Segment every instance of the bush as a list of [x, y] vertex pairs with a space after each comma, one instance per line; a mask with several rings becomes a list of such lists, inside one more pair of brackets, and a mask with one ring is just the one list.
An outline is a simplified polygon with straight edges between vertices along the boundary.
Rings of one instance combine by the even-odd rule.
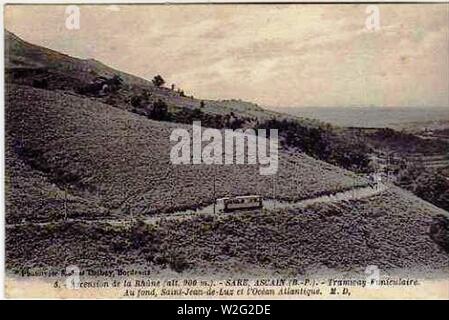
[[160, 87], [165, 84], [165, 80], [160, 75], [156, 75], [153, 79], [152, 81], [153, 83], [156, 87]]
[[106, 80], [105, 83], [106, 84], [108, 89], [106, 90], [109, 92], [115, 92], [119, 90], [122, 87], [123, 81], [121, 77], [117, 75], [115, 75], [111, 78]]
[[445, 210], [449, 210], [449, 181], [440, 171], [430, 168], [424, 168], [423, 166], [409, 165], [408, 167], [400, 171], [397, 179], [396, 184], [405, 189], [413, 193], [419, 197]]
[[438, 215], [433, 218], [432, 224], [429, 231], [430, 235], [431, 238], [447, 252], [449, 253], [449, 219], [443, 215]]
[[363, 141], [353, 138], [352, 140], [341, 137], [334, 133], [331, 128], [323, 126], [306, 126], [294, 120], [283, 120], [271, 119], [257, 126], [256, 129], [260, 128], [265, 129], [279, 129], [279, 136], [283, 138], [285, 145], [299, 150], [313, 157], [327, 162], [353, 171], [366, 173], [371, 170], [369, 155], [370, 150]]
[[47, 89], [48, 87], [48, 80], [44, 78], [45, 79], [34, 79], [32, 85], [32, 86], [36, 88]]
[[173, 256], [168, 259], [168, 264], [170, 268], [174, 271], [178, 273], [181, 273], [186, 270], [189, 269], [190, 265], [186, 260], [185, 258], [177, 256]]
[[170, 114], [169, 114], [167, 105], [163, 100], [159, 99], [157, 101], [153, 102], [153, 105], [149, 114], [149, 117], [152, 119], [161, 121], [166, 120], [170, 120]]
[[130, 241], [133, 248], [136, 249], [146, 245], [147, 243], [151, 241], [150, 233], [148, 228], [144, 221], [140, 220], [137, 220], [132, 226], [130, 232]]
[[120, 253], [126, 252], [129, 247], [129, 243], [126, 241], [120, 238], [116, 239], [114, 239], [111, 241], [111, 245], [113, 252]]
[[115, 75], [111, 78], [99, 77], [95, 79], [95, 81], [91, 83], [84, 86], [78, 88], [76, 91], [81, 94], [86, 95], [92, 95], [96, 96], [101, 94], [114, 93], [118, 91], [122, 86], [123, 81], [120, 76]]
[[138, 108], [142, 106], [142, 100], [141, 96], [137, 95], [138, 96], [132, 96], [130, 101], [131, 105], [135, 108]]

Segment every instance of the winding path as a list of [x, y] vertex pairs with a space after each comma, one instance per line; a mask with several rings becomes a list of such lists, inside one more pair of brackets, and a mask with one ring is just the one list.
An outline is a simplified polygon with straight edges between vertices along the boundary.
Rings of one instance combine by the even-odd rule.
[[[368, 198], [378, 194], [388, 189], [386, 184], [380, 183], [374, 186], [359, 187], [349, 190], [335, 193], [335, 194], [316, 197], [293, 202], [289, 201], [281, 201], [269, 199], [263, 201], [265, 209], [271, 210], [285, 208], [303, 208], [318, 203], [330, 203]], [[159, 221], [164, 221], [175, 219], [179, 220], [201, 215], [209, 215], [222, 216], [236, 214], [232, 213], [219, 212], [213, 213], [213, 205], [208, 206], [197, 210], [191, 210], [181, 211], [173, 213], [169, 213], [153, 215], [143, 218], [144, 221], [148, 223], [155, 223]], [[12, 224], [6, 224], [6, 228], [11, 228], [28, 225], [43, 226], [53, 224], [72, 222], [95, 223], [105, 223], [113, 225], [124, 225], [132, 223], [135, 220], [131, 217], [128, 218], [120, 219], [84, 219], [80, 218], [46, 222], [27, 222]]]

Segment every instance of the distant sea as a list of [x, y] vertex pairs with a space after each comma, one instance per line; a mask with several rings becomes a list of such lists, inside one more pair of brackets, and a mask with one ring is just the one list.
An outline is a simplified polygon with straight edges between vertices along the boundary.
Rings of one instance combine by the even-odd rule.
[[297, 116], [316, 119], [336, 125], [340, 126], [365, 127], [389, 127], [397, 129], [422, 129], [426, 127], [430, 128], [449, 127], [449, 107], [431, 107], [427, 108], [409, 107], [290, 107], [286, 108], [275, 109], [278, 111]]

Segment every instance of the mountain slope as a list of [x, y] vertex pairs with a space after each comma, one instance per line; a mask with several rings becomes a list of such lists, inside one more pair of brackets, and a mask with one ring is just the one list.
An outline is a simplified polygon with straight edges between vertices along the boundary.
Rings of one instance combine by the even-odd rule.
[[[155, 99], [162, 99], [169, 101], [170, 105], [192, 109], [200, 107], [201, 101], [192, 97], [183, 96], [180, 92], [163, 87], [155, 87], [152, 82], [109, 67], [100, 62], [93, 59], [78, 59], [47, 48], [42, 47], [26, 42], [5, 29], [5, 55], [6, 81], [19, 84], [32, 85], [34, 80], [46, 79], [49, 90], [61, 90], [73, 92], [93, 82], [100, 77], [110, 78], [116, 75], [120, 76], [124, 81], [123, 89], [114, 98], [113, 104], [124, 109], [130, 110], [129, 100], [132, 96], [140, 93], [145, 90], [151, 93]], [[264, 110], [255, 104], [236, 100], [222, 101], [205, 100], [204, 111], [214, 114], [222, 114], [232, 112], [237, 112], [243, 115], [265, 117], [278, 114], [274, 112]], [[99, 99], [105, 102], [112, 103], [106, 99]]]
[[[257, 165], [171, 165], [169, 157], [171, 147], [169, 136], [174, 128], [191, 129], [191, 125], [153, 120], [130, 111], [127, 100], [135, 91], [147, 87], [155, 96], [164, 96], [170, 103], [191, 109], [200, 102], [164, 88], [157, 88], [145, 81], [108, 68], [100, 64], [73, 58], [23, 42], [7, 33], [6, 96], [5, 105], [6, 137], [6, 254], [8, 271], [13, 268], [42, 266], [63, 267], [69, 264], [92, 268], [142, 266], [169, 268], [179, 272], [189, 269], [240, 272], [259, 268], [296, 274], [324, 267], [341, 270], [359, 269], [368, 264], [375, 264], [385, 268], [410, 268], [447, 269], [447, 216], [445, 212], [399, 189], [394, 189], [363, 200], [313, 205], [306, 208], [290, 210], [259, 210], [222, 216], [205, 215], [167, 221], [160, 219], [156, 224], [135, 222], [133, 218], [203, 206], [212, 203], [215, 196], [255, 194], [291, 201], [355, 188], [367, 184], [367, 180], [351, 172], [291, 150], [281, 150], [278, 177], [260, 176]], [[117, 74], [124, 78], [124, 85], [115, 97], [117, 103], [105, 101], [108, 97], [85, 96], [76, 92], [76, 86], [88, 84], [99, 75], [110, 77]], [[268, 117], [273, 115], [250, 105], [236, 101], [206, 103], [209, 111], [220, 115], [224, 110]], [[49, 81], [47, 88], [33, 88], [33, 81], [45, 78]], [[83, 222], [64, 221], [66, 217], [87, 220]], [[43, 226], [35, 222], [52, 222]]]
[[[102, 207], [109, 208], [111, 212], [126, 205], [126, 210], [138, 210], [134, 213], [147, 213], [197, 207], [212, 202], [213, 194], [212, 176], [216, 174], [216, 196], [260, 193], [268, 197], [273, 195], [273, 177], [259, 175], [258, 165], [171, 165], [170, 160], [170, 132], [176, 128], [192, 129], [190, 126], [154, 121], [90, 99], [52, 91], [10, 84], [8, 88], [6, 98], [6, 122], [7, 140], [16, 157], [30, 166], [32, 170], [45, 174], [50, 181], [78, 196], [100, 201]], [[319, 194], [328, 193], [366, 184], [365, 180], [350, 172], [300, 154], [294, 155], [281, 152], [278, 176], [277, 198], [298, 199]]]

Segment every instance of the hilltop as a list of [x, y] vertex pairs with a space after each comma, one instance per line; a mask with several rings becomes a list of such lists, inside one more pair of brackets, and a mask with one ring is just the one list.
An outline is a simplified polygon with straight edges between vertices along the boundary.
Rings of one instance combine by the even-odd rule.
[[[200, 107], [201, 101], [205, 102], [204, 111], [216, 114], [228, 113], [232, 111], [248, 115], [255, 114], [265, 116], [277, 113], [265, 111], [255, 104], [238, 100], [225, 100], [219, 101], [201, 100], [188, 96], [177, 87], [175, 91], [165, 87], [155, 86], [152, 82], [109, 67], [94, 59], [78, 59], [53, 50], [29, 43], [21, 39], [5, 29], [5, 65], [7, 82], [12, 82], [32, 86], [45, 78], [45, 88], [51, 90], [62, 90], [66, 92], [77, 93], [79, 89], [87, 86], [100, 78], [111, 78], [118, 75], [123, 81], [123, 86], [118, 94], [114, 98], [113, 104], [118, 107], [130, 110], [129, 100], [132, 96], [147, 91], [156, 99], [170, 100], [170, 105], [179, 107], [192, 109]], [[96, 97], [102, 101], [111, 104], [112, 102], [104, 97]]]

